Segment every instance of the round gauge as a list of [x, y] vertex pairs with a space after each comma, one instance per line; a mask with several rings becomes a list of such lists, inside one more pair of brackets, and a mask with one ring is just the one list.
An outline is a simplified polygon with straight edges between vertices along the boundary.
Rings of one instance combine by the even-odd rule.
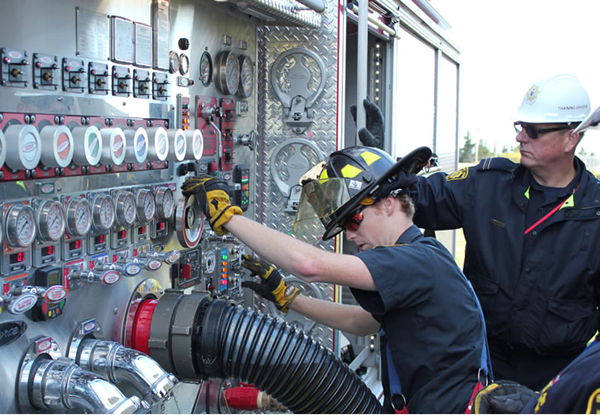
[[6, 226], [6, 239], [8, 246], [16, 248], [21, 247], [25, 248], [31, 245], [35, 237], [36, 231], [36, 226], [34, 216], [34, 211], [29, 205], [14, 205], [10, 207], [7, 213]]
[[239, 59], [240, 72], [239, 83], [239, 87], [237, 93], [237, 95], [243, 98], [247, 98], [251, 96], [253, 91], [254, 85], [254, 70], [252, 61], [250, 57], [246, 56], [240, 56]]
[[66, 219], [67, 233], [71, 236], [76, 237], [85, 236], [90, 230], [92, 222], [91, 206], [87, 199], [76, 197], [71, 197], [67, 204], [66, 213], [67, 221]]
[[61, 203], [57, 201], [44, 201], [40, 206], [37, 219], [38, 231], [41, 239], [45, 241], [57, 241], [63, 236], [65, 229], [65, 212]]
[[119, 191], [116, 197], [116, 221], [118, 225], [125, 227], [130, 226], [134, 223], [136, 216], [136, 211], [135, 198], [133, 192], [123, 191]]
[[179, 55], [175, 52], [170, 50], [169, 55], [169, 72], [173, 74], [177, 72], [179, 70], [180, 60]]
[[153, 219], [156, 211], [156, 207], [154, 195], [150, 190], [142, 189], [137, 194], [136, 202], [137, 210], [137, 216], [138, 220], [142, 223], [147, 223]]
[[213, 65], [212, 58], [209, 52], [205, 51], [202, 55], [200, 61], [200, 79], [202, 83], [205, 87], [208, 87], [212, 81], [213, 69]]
[[115, 219], [115, 212], [111, 196], [105, 195], [98, 195], [94, 197], [92, 205], [92, 222], [95, 230], [101, 232], [108, 231], [113, 226]]
[[218, 54], [216, 58], [216, 70], [215, 81], [218, 88], [224, 95], [232, 95], [237, 92], [239, 84], [239, 72], [240, 72], [238, 59], [236, 58], [235, 54], [229, 51], [223, 51]]
[[186, 75], [189, 71], [189, 66], [190, 64], [188, 56], [182, 53], [179, 57], [179, 73], [182, 75]]
[[157, 190], [155, 200], [156, 198], [156, 212], [159, 219], [168, 219], [172, 216], [174, 209], [174, 199], [173, 192], [168, 188], [161, 188]]

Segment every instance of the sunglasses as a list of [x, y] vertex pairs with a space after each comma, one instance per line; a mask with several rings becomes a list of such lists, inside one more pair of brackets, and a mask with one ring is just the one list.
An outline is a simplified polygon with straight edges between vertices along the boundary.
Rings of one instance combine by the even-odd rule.
[[364, 218], [363, 212], [364, 206], [363, 206], [358, 209], [351, 215], [348, 216], [343, 222], [341, 226], [345, 231], [349, 231], [356, 232]]
[[529, 138], [533, 139], [537, 139], [540, 134], [564, 130], [568, 130], [572, 128], [571, 126], [553, 127], [554, 128], [537, 129], [532, 125], [524, 123], [518, 121], [514, 123], [515, 132], [519, 133], [524, 130], [525, 130]]

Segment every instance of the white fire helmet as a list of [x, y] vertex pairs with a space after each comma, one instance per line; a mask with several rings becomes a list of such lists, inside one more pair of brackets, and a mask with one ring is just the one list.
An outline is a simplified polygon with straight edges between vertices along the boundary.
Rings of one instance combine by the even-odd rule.
[[541, 79], [535, 82], [527, 91], [519, 108], [515, 117], [517, 121], [529, 123], [561, 123], [580, 122], [587, 116], [590, 111], [590, 100], [588, 94], [582, 85], [576, 78], [571, 75], [565, 74], [559, 74], [546, 79]]

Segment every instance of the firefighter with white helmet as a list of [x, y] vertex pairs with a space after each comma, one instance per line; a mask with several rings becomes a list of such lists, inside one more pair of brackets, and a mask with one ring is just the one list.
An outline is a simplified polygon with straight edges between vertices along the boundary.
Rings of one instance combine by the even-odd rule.
[[515, 124], [521, 156], [519, 165], [505, 158], [485, 158], [478, 165], [449, 174], [439, 173], [419, 178], [415, 198], [416, 212], [414, 221], [417, 226], [429, 229], [463, 229], [466, 242], [464, 272], [472, 283], [482, 305], [486, 320], [493, 367], [496, 379], [510, 379], [537, 391], [583, 351], [587, 342], [600, 327], [600, 256], [597, 251], [597, 243], [600, 239], [600, 183], [575, 154], [576, 148], [584, 133], [574, 130], [590, 111], [590, 102], [587, 92], [574, 76], [561, 74], [534, 83], [527, 91], [517, 112]]
[[[208, 200], [205, 211], [214, 230], [221, 234], [230, 232], [265, 260], [245, 255], [243, 265], [259, 277], [260, 282], [243, 281], [243, 286], [250, 288], [275, 303], [281, 311], [292, 309], [316, 321], [350, 333], [365, 335], [384, 330], [389, 348], [383, 345], [385, 409], [417, 413], [464, 413], [476, 390], [480, 388], [487, 374], [491, 377], [483, 317], [474, 293], [449, 252], [434, 238], [425, 238], [412, 221], [413, 209], [409, 191], [416, 181], [416, 174], [429, 160], [432, 151], [425, 147], [416, 150], [397, 163], [381, 149], [359, 146], [334, 152], [325, 162], [314, 167], [302, 179], [303, 186], [294, 232], [303, 238], [320, 226], [318, 235], [327, 240], [342, 231], [361, 249], [355, 256], [329, 252], [243, 217], [240, 209], [232, 206], [219, 178], [199, 177], [188, 179], [183, 186], [184, 193]], [[360, 306], [350, 306], [304, 296], [293, 285], [288, 285], [271, 263], [308, 282], [324, 282], [342, 284], [351, 288]]]

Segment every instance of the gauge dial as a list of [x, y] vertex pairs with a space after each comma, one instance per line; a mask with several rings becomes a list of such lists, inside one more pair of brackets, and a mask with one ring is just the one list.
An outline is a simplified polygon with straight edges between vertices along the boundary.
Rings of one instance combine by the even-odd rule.
[[254, 83], [254, 70], [252, 61], [250, 57], [246, 56], [239, 56], [239, 62], [240, 70], [239, 87], [237, 93], [241, 98], [247, 98], [251, 96], [253, 91]]
[[6, 236], [7, 244], [12, 247], [29, 247], [35, 238], [36, 230], [36, 226], [34, 216], [34, 211], [29, 205], [12, 205], [7, 212], [6, 227]]
[[103, 232], [107, 231], [113, 226], [115, 219], [115, 212], [111, 196], [106, 195], [98, 195], [94, 197], [92, 205], [92, 219], [94, 228], [96, 231]]
[[240, 72], [238, 59], [236, 57], [231, 51], [223, 51], [218, 54], [216, 58], [216, 67], [217, 69], [215, 81], [217, 86], [222, 93], [226, 95], [232, 95], [237, 92], [239, 84], [239, 72]]
[[135, 197], [132, 192], [124, 191], [118, 191], [116, 198], [116, 221], [118, 225], [125, 227], [130, 226], [134, 223], [136, 216], [136, 212]]
[[172, 191], [168, 188], [161, 188], [157, 190], [156, 197], [156, 213], [160, 219], [167, 219], [171, 218], [174, 210], [174, 199]]
[[65, 229], [65, 212], [61, 203], [57, 201], [44, 201], [40, 206], [37, 219], [38, 231], [41, 239], [45, 241], [57, 241], [63, 236]]
[[179, 73], [182, 75], [186, 75], [189, 71], [189, 66], [190, 64], [188, 56], [182, 53], [179, 57]]
[[209, 52], [205, 51], [202, 55], [200, 61], [200, 79], [202, 83], [205, 87], [208, 87], [212, 81], [213, 71], [213, 65], [212, 58]]
[[175, 52], [170, 50], [169, 55], [169, 72], [173, 74], [177, 72], [179, 70], [180, 60], [179, 55]]
[[145, 223], [150, 222], [154, 217], [156, 211], [156, 207], [154, 195], [150, 190], [143, 189], [138, 192], [136, 201], [137, 211], [137, 217], [140, 223]]
[[90, 230], [92, 222], [91, 206], [87, 199], [76, 197], [71, 197], [68, 202], [66, 215], [67, 219], [67, 233], [71, 236], [76, 237], [85, 236]]

